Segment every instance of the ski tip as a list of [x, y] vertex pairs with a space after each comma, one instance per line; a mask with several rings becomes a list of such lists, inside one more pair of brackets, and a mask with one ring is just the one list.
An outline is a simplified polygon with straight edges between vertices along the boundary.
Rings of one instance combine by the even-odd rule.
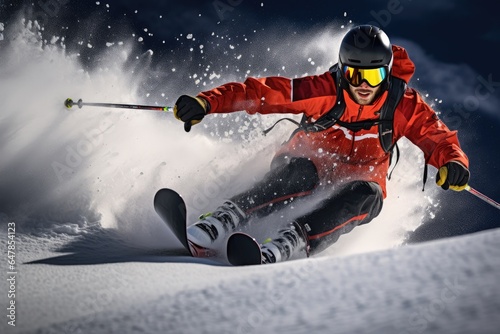
[[162, 188], [156, 192], [153, 202], [154, 202], [155, 206], [159, 204], [175, 202], [184, 203], [184, 202], [180, 194], [174, 190], [167, 188]]
[[233, 233], [228, 240], [227, 251], [228, 259], [229, 263], [235, 266], [256, 265], [262, 263], [262, 258], [260, 246], [254, 238], [244, 233]]

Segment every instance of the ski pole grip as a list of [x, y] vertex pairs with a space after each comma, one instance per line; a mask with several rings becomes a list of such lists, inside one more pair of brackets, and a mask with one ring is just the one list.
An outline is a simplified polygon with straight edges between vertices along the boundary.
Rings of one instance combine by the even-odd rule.
[[80, 98], [76, 104], [71, 98], [67, 98], [64, 103], [64, 106], [65, 104], [66, 108], [71, 109], [75, 104], [81, 109], [83, 106], [83, 102]]
[[72, 107], [74, 103], [72, 99], [71, 98], [67, 98], [64, 103], [65, 107], [69, 109], [71, 109], [71, 107]]

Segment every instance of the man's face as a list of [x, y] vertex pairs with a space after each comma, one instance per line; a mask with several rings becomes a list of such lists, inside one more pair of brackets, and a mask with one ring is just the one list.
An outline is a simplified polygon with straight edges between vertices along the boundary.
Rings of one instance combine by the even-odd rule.
[[351, 94], [356, 102], [361, 105], [368, 105], [373, 103], [378, 93], [381, 88], [381, 85], [378, 86], [374, 88], [369, 86], [366, 82], [362, 82], [361, 86], [355, 87], [349, 84], [349, 87]]

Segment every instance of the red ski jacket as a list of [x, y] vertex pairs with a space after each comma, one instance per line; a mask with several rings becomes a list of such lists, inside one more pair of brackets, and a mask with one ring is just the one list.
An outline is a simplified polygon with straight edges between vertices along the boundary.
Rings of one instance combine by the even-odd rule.
[[[276, 154], [310, 158], [317, 168], [321, 180], [334, 183], [361, 180], [377, 182], [382, 188], [384, 197], [386, 196], [386, 179], [390, 162], [389, 154], [384, 151], [379, 141], [378, 126], [374, 126], [369, 130], [361, 130], [355, 133], [337, 124], [321, 132], [312, 132], [298, 131]], [[247, 78], [244, 83], [228, 83], [214, 89], [198, 94], [210, 103], [210, 113], [227, 113], [244, 110], [251, 114], [258, 113], [262, 114], [281, 113], [303, 114], [316, 120], [330, 110], [336, 101], [336, 91], [335, 83], [329, 71], [323, 74], [293, 79], [283, 77]], [[438, 168], [450, 161], [458, 161], [468, 168], [468, 159], [460, 147], [456, 131], [450, 131], [431, 108], [414, 89], [408, 87], [394, 113], [393, 132], [393, 142], [404, 136], [423, 151], [426, 163]], [[369, 120], [378, 118], [378, 112], [386, 100], [388, 92], [384, 92], [372, 105], [359, 105], [344, 91], [346, 108], [340, 120], [346, 122]], [[404, 48], [393, 45], [394, 59], [392, 74], [408, 83], [414, 72], [415, 67]]]

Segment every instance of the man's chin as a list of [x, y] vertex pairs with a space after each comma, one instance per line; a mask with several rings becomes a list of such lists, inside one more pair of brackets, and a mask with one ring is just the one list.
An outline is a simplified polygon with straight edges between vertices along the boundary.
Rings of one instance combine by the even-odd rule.
[[366, 98], [362, 97], [360, 97], [357, 95], [355, 96], [355, 100], [358, 104], [362, 105], [366, 105], [369, 104], [373, 101], [373, 96], [371, 95]]
[[350, 86], [350, 90], [351, 96], [355, 102], [361, 105], [366, 105], [374, 103], [375, 100], [378, 95], [378, 93], [380, 90], [380, 86], [376, 88], [372, 89], [370, 89], [363, 87], [356, 87]]

